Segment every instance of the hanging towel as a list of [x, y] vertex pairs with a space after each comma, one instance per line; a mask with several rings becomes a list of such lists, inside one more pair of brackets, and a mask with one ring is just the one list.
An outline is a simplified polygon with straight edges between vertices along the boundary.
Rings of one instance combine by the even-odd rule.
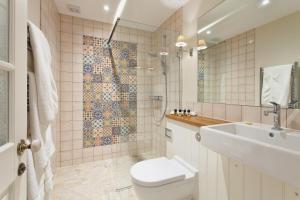
[[39, 184], [43, 184], [43, 182], [39, 183], [39, 182], [36, 176], [33, 158], [32, 152], [31, 150], [27, 150], [26, 152], [27, 156], [27, 199], [30, 200], [44, 200], [44, 196], [45, 196], [43, 187]]
[[288, 106], [290, 90], [290, 86], [292, 69], [293, 65], [291, 64], [287, 64], [289, 65], [284, 65], [269, 67], [264, 68], [263, 80], [263, 84], [261, 97], [262, 101], [262, 105], [269, 106], [271, 105], [270, 102], [274, 102], [281, 105], [281, 107], [286, 107]]
[[[34, 172], [34, 176], [29, 177], [28, 184], [28, 200], [33, 200], [37, 197], [48, 195], [49, 191], [53, 188], [53, 184], [52, 180], [53, 176], [51, 168], [51, 158], [55, 151], [55, 149], [52, 138], [52, 130], [50, 124], [45, 131], [40, 125], [38, 108], [37, 93], [37, 86], [35, 80], [36, 80], [35, 76], [32, 72], [28, 72], [29, 90], [29, 125], [31, 136], [31, 140], [39, 140], [41, 143], [41, 148], [37, 152], [33, 152], [32, 155], [33, 164], [28, 163], [28, 167], [32, 175]], [[40, 193], [33, 193], [38, 192]]]
[[52, 73], [51, 66], [52, 59], [50, 47], [48, 42], [46, 38], [40, 29], [33, 24], [32, 22], [28, 21], [29, 32], [30, 38], [30, 42], [32, 49], [34, 60], [34, 70], [36, 78], [38, 105], [38, 109], [40, 122], [43, 128], [47, 129], [48, 125], [50, 125], [54, 120], [58, 111], [58, 99], [57, 90], [54, 78]]

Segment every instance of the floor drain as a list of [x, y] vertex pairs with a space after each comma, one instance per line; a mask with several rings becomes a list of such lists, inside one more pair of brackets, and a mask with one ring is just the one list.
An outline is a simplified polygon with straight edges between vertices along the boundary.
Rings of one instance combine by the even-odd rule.
[[131, 189], [133, 186], [131, 185], [129, 186], [118, 188], [117, 187], [116, 192], [119, 192]]

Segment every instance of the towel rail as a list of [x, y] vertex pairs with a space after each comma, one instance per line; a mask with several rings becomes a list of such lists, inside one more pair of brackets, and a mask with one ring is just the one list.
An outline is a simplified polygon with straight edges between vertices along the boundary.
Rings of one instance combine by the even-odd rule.
[[[291, 75], [290, 90], [290, 101], [288, 104], [288, 108], [294, 108], [292, 109], [298, 108], [299, 98], [299, 90], [300, 88], [296, 86], [300, 84], [299, 76], [297, 76], [298, 72], [298, 62], [294, 62], [293, 66], [292, 67]], [[260, 68], [260, 102], [262, 101], [261, 97], [262, 93], [263, 81], [264, 72], [264, 68]]]
[[29, 26], [27, 26], [27, 51], [31, 52], [32, 54], [32, 49], [30, 41], [30, 37]]

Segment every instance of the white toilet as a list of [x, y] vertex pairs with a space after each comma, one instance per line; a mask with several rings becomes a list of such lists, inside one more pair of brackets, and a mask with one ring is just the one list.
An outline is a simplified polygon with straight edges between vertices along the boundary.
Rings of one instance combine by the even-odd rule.
[[184, 161], [180, 158], [176, 156], [172, 159], [168, 159], [164, 157], [143, 161], [136, 164], [132, 167], [130, 172], [132, 180], [136, 194], [140, 200], [189, 200], [196, 199], [197, 193], [198, 174], [197, 170]]

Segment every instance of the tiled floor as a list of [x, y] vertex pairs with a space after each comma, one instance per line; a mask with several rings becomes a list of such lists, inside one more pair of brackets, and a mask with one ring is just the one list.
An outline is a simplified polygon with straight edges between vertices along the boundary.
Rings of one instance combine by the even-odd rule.
[[73, 166], [60, 168], [56, 171], [55, 180], [55, 185], [54, 190], [51, 196], [53, 200], [137, 200], [132, 185], [129, 173], [130, 167], [135, 163], [141, 160], [152, 158], [151, 154], [146, 154], [141, 157], [134, 157], [126, 156], [118, 158], [94, 162]]

